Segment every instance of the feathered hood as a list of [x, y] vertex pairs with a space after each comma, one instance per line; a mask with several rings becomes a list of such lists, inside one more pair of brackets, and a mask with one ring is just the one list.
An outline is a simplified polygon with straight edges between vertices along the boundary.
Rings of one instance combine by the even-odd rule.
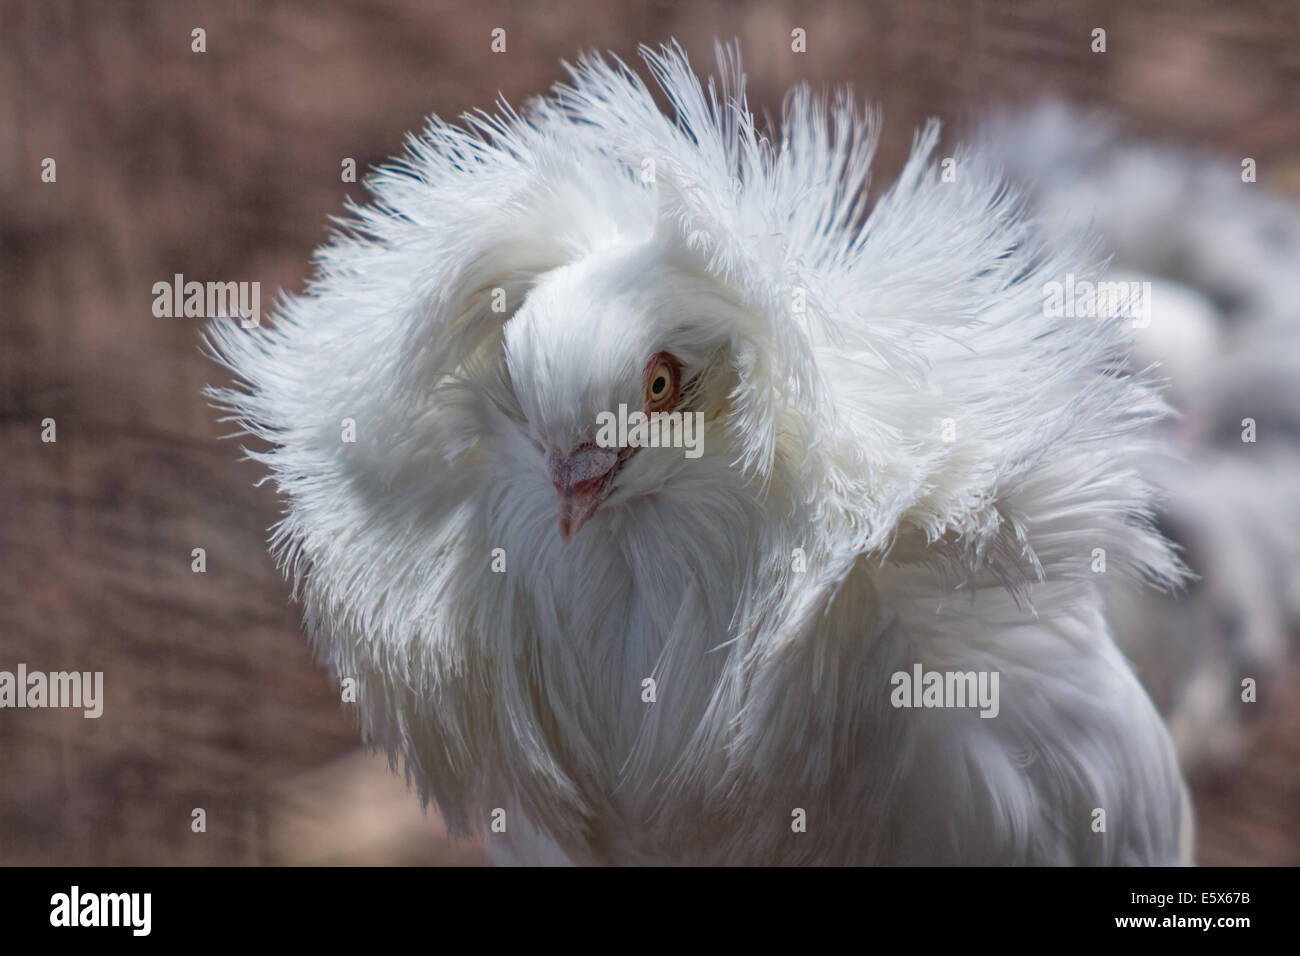
[[[721, 78], [703, 86], [676, 45], [642, 53], [675, 113], [662, 113], [642, 80], [623, 64], [585, 56], [570, 70], [572, 81], [518, 113], [503, 104], [499, 115], [468, 114], [462, 128], [434, 119], [403, 156], [368, 179], [374, 204], [358, 208], [317, 256], [317, 272], [306, 293], [283, 304], [273, 329], [251, 335], [225, 325], [213, 328], [214, 351], [254, 390], [216, 394], [255, 433], [282, 447], [272, 464], [288, 489], [312, 470], [293, 461], [304, 427], [327, 420], [331, 457], [337, 422], [361, 406], [383, 417], [381, 433], [413, 436], [389, 450], [383, 481], [425, 433], [407, 427], [431, 410], [403, 398], [423, 392], [438, 374], [456, 374], [509, 317], [488, 308], [489, 290], [503, 287], [514, 306], [537, 275], [593, 252], [616, 237], [650, 231], [691, 252], [742, 300], [753, 325], [736, 329], [742, 369], [733, 407], [745, 467], [767, 476], [782, 427], [802, 429], [811, 498], [833, 493], [837, 510], [855, 522], [863, 550], [879, 549], [907, 527], [981, 541], [1011, 516], [996, 516], [995, 504], [1040, 462], [1072, 458], [1065, 471], [1114, 489], [1127, 457], [1116, 441], [1163, 412], [1156, 396], [1126, 365], [1123, 319], [1047, 318], [1043, 307], [1045, 283], [1095, 276], [1096, 257], [1084, 237], [1049, 254], [998, 173], [969, 152], [954, 153], [945, 171], [931, 161], [939, 126], [928, 124], [896, 184], [870, 209], [867, 186], [875, 142], [873, 117], [842, 92], [829, 105], [803, 86], [788, 96], [779, 131], [761, 132], [747, 106], [737, 56], [719, 47]], [[1124, 515], [1142, 496], [1111, 491], [1112, 514]], [[1164, 562], [1149, 552], [1134, 561], [1146, 569]], [[1087, 468], [1082, 459], [1100, 453], [1106, 464]]]

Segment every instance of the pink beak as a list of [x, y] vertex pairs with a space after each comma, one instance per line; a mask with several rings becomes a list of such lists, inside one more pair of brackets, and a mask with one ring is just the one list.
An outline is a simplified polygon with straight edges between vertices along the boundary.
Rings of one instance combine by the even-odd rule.
[[612, 478], [619, 461], [618, 449], [601, 448], [588, 443], [578, 447], [567, 457], [562, 457], [555, 449], [548, 452], [547, 465], [549, 474], [559, 496], [559, 533], [562, 540], [567, 542], [596, 512], [611, 489]]

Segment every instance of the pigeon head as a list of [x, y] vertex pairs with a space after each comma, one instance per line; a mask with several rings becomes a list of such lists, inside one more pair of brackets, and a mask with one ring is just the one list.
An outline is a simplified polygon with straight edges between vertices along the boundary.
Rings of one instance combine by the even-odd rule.
[[670, 248], [654, 240], [604, 251], [543, 274], [503, 330], [504, 349], [510, 382], [524, 419], [520, 424], [535, 454], [534, 462], [518, 462], [522, 469], [541, 460], [557, 493], [559, 535], [567, 541], [597, 512], [643, 496], [670, 491], [677, 476], [709, 451], [703, 431], [706, 418], [725, 406], [731, 336], [738, 310], [720, 284], [674, 257]]

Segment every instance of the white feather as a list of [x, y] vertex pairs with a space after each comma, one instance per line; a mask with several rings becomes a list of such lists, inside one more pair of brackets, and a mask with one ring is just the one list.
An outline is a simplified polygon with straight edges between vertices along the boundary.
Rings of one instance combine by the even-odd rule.
[[[630, 68], [584, 57], [550, 98], [456, 127], [434, 119], [402, 158], [369, 180], [375, 196], [320, 254], [309, 290], [285, 301], [271, 330], [211, 329], [213, 350], [247, 385], [213, 394], [254, 437], [287, 505], [272, 540], [301, 600], [314, 645], [336, 675], [358, 679], [364, 737], [387, 751], [458, 833], [485, 832], [495, 808], [506, 808], [507, 834], [487, 836], [503, 859], [576, 862], [1167, 863], [1178, 861], [1187, 812], [1172, 750], [1161, 720], [1111, 640], [1090, 559], [1102, 547], [1111, 570], [1168, 584], [1179, 571], [1149, 522], [1149, 489], [1135, 470], [1163, 404], [1142, 376], [1124, 372], [1121, 322], [1046, 317], [1043, 282], [1090, 268], [1084, 245], [1049, 248], [995, 173], [966, 151], [953, 184], [930, 163], [939, 128], [927, 126], [894, 187], [872, 204], [866, 194], [875, 124], [845, 93], [828, 105], [804, 88], [790, 94], [779, 131], [760, 132], [746, 104], [736, 55], [721, 49], [721, 80], [701, 86], [677, 46], [643, 55], [675, 112], [666, 116]], [[589, 441], [597, 412], [636, 402], [645, 358], [669, 347], [699, 379], [708, 419], [701, 458], [643, 448], [588, 526], [568, 544], [558, 539], [546, 451]], [[913, 666], [1001, 673], [1001, 714], [891, 707], [891, 674]], [[356, 443], [339, 440], [343, 419], [356, 421]], [[644, 679], [656, 680], [656, 702], [642, 700]], [[792, 831], [795, 810], [806, 811], [807, 832]], [[508, 570], [490, 570], [499, 547]]]
[[[1197, 580], [1177, 596], [1127, 589], [1107, 594], [1112, 627], [1168, 721], [1185, 769], [1238, 757], [1247, 727], [1276, 695], [1289, 647], [1300, 627], [1300, 487], [1294, 479], [1300, 465], [1300, 283], [1300, 211], [1235, 165], [1172, 146], [1156, 145], [1124, 135], [1115, 124], [1051, 102], [995, 122], [984, 132], [985, 146], [1024, 187], [1048, 237], [1065, 242], [1081, 224], [1096, 226], [1113, 263], [1108, 277], [1151, 283], [1150, 327], [1139, 331], [1136, 354], [1142, 363], [1156, 363], [1179, 416], [1160, 425], [1157, 437], [1178, 455], [1143, 468], [1161, 490], [1160, 523], [1185, 551]], [[1254, 698], [1243, 692], [1247, 679], [1257, 685]], [[1255, 441], [1242, 441], [1249, 420]]]

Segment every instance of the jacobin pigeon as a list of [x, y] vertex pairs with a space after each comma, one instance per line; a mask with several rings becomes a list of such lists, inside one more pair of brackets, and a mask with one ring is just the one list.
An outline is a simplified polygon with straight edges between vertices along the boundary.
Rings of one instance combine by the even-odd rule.
[[1138, 469], [1153, 453], [1152, 423], [1167, 410], [1149, 374], [1128, 361], [1129, 317], [1067, 314], [1045, 306], [1044, 287], [1092, 275], [1098, 261], [1089, 239], [1050, 243], [977, 149], [936, 156], [938, 125], [926, 125], [891, 189], [868, 193], [876, 120], [849, 95], [793, 90], [774, 130], [755, 121], [735, 51], [719, 48], [719, 77], [702, 84], [676, 44], [642, 54], [669, 107], [666, 113], [633, 68], [589, 55], [545, 99], [429, 126], [367, 183], [374, 195], [318, 254], [313, 281], [282, 303], [269, 329], [217, 323], [208, 341], [240, 383], [210, 393], [250, 435], [286, 503], [272, 539], [320, 656], [340, 681], [355, 680], [362, 731], [443, 814], [453, 834], [481, 834], [500, 862], [589, 863], [1179, 863], [1191, 852], [1191, 812], [1168, 732], [1107, 626], [1101, 583], [1175, 587], [1182, 568], [1152, 524], [1151, 488]]

